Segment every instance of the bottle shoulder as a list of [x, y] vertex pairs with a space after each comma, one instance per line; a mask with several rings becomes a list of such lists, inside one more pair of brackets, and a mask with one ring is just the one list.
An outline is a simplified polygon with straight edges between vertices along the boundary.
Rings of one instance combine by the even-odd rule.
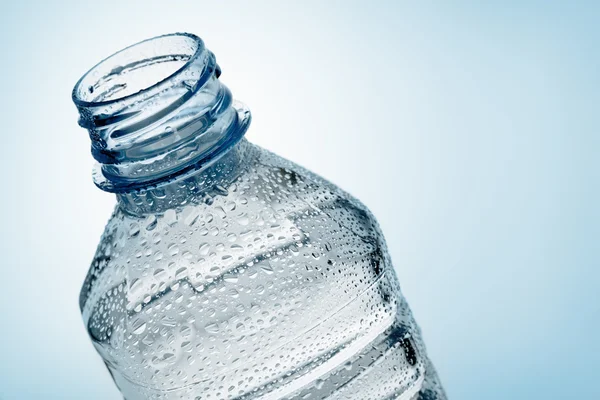
[[184, 276], [193, 286], [207, 285], [214, 279], [235, 266], [245, 265], [294, 248], [309, 254], [335, 253], [338, 258], [355, 258], [374, 253], [386, 264], [387, 256], [384, 239], [373, 216], [364, 205], [344, 191], [319, 176], [296, 164], [256, 146], [252, 146], [253, 157], [247, 167], [226, 187], [221, 186], [182, 205], [157, 213], [130, 214], [118, 206], [108, 222], [82, 290], [81, 305], [83, 311], [88, 297], [97, 297], [121, 284], [125, 285], [127, 308], [134, 308], [153, 294], [162, 293]]
[[346, 214], [344, 219], [341, 215], [339, 220], [346, 219], [347, 224], [354, 226], [353, 231], [358, 232], [363, 232], [369, 235], [384, 238], [376, 218], [366, 205], [348, 192], [321, 176], [293, 162], [261, 148], [261, 155], [259, 162], [269, 168], [276, 168], [281, 169], [294, 178], [290, 178], [295, 182], [301, 182], [301, 185], [293, 185], [303, 199], [318, 208], [331, 209]]

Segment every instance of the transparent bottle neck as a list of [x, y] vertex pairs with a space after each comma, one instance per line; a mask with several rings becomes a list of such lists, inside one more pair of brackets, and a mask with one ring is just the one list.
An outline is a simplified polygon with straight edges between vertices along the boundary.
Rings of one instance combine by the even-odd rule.
[[[118, 52], [99, 63], [81, 78], [73, 90], [73, 99], [80, 113], [79, 124], [88, 130], [92, 143], [92, 154], [98, 163], [94, 173], [94, 181], [101, 189], [119, 194], [120, 198], [127, 199], [154, 191], [169, 191], [173, 181], [181, 182], [194, 181], [209, 165], [214, 170], [220, 159], [237, 145], [245, 133], [250, 122], [250, 112], [244, 105], [233, 101], [230, 91], [219, 81], [220, 71], [213, 54], [206, 49], [201, 39], [191, 34], [172, 34], [158, 37], [141, 42]], [[230, 164], [235, 155], [235, 151], [228, 159]]]
[[158, 186], [126, 192], [117, 193], [118, 204], [120, 209], [128, 215], [142, 216], [150, 214], [161, 214], [170, 209], [180, 210], [188, 206], [192, 206], [203, 203], [210, 205], [216, 196], [228, 194], [237, 179], [246, 169], [251, 167], [257, 155], [255, 147], [246, 140], [242, 139], [223, 155], [202, 169], [186, 176], [179, 176]]

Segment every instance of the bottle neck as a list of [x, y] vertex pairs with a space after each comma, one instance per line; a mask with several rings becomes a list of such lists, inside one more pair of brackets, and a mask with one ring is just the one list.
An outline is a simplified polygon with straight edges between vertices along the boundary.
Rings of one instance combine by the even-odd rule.
[[236, 180], [252, 163], [257, 154], [254, 147], [247, 140], [242, 139], [226, 152], [222, 156], [203, 168], [185, 176], [180, 175], [173, 179], [157, 186], [139, 190], [117, 193], [119, 208], [127, 214], [139, 216], [150, 214], [161, 214], [170, 209], [180, 209], [189, 205], [196, 205], [202, 203], [211, 204], [215, 196], [222, 195], [227, 195], [233, 184]]
[[[117, 193], [123, 204], [131, 200], [141, 201], [139, 193], [168, 192], [172, 189], [171, 183], [193, 181], [210, 166], [222, 165], [218, 161], [240, 142], [250, 122], [250, 112], [246, 107], [233, 101], [230, 91], [219, 81], [220, 71], [213, 54], [206, 48], [200, 38], [190, 34], [173, 34], [150, 39], [131, 46], [102, 61], [82, 77], [73, 90], [73, 99], [80, 113], [79, 124], [88, 130], [92, 141], [92, 154], [98, 163], [94, 173], [94, 182], [103, 190]], [[226, 159], [229, 166], [243, 145]]]

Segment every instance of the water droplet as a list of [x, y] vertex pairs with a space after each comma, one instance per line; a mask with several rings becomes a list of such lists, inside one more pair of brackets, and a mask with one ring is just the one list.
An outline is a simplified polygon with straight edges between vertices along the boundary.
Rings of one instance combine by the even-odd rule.
[[220, 185], [216, 185], [214, 188], [215, 192], [223, 196], [227, 196], [229, 193], [227, 189]]
[[260, 264], [261, 270], [268, 274], [273, 274], [273, 272], [274, 272], [272, 267], [268, 261], [265, 261]]
[[140, 232], [140, 227], [136, 224], [132, 224], [130, 230], [129, 234], [131, 238], [138, 236]]
[[136, 335], [139, 335], [143, 333], [146, 329], [147, 324], [145, 321], [138, 319], [134, 321], [132, 325], [132, 333]]
[[210, 245], [208, 243], [204, 243], [200, 245], [199, 250], [199, 254], [203, 256], [209, 255], [208, 254], [210, 249]]
[[250, 221], [248, 215], [245, 213], [244, 213], [240, 215], [237, 220], [240, 225], [244, 226], [248, 225]]
[[155, 215], [151, 215], [146, 219], [145, 224], [146, 222], [146, 230], [151, 231], [156, 228], [158, 221]]
[[165, 223], [169, 226], [174, 226], [177, 222], [177, 214], [175, 210], [171, 209], [168, 209], [164, 214], [164, 218], [163, 216]]
[[181, 279], [185, 277], [187, 273], [188, 268], [186, 267], [180, 267], [176, 272], [175, 278], [177, 279]]
[[227, 215], [224, 209], [220, 206], [217, 206], [213, 208], [215, 212], [221, 219], [225, 219]]
[[171, 243], [168, 247], [169, 252], [170, 256], [174, 256], [179, 253], [179, 248], [176, 243]]

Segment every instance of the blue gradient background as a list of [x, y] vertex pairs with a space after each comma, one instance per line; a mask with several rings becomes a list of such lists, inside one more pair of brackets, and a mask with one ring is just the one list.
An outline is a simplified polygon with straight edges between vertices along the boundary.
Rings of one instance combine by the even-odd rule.
[[254, 121], [247, 138], [325, 176], [363, 200], [381, 221], [405, 293], [423, 330], [428, 348], [451, 400], [600, 399], [600, 213], [599, 209], [600, 3], [524, 1], [408, 3], [330, 1], [291, 2], [143, 1], [3, 1], [0, 5], [0, 107], [3, 147], [1, 161], [2, 198], [1, 264], [0, 399], [65, 399], [116, 400], [120, 397], [84, 331], [77, 304], [79, 288], [115, 199], [92, 186], [88, 134], [76, 125], [77, 114], [69, 95], [74, 82], [92, 65], [118, 49], [145, 38], [174, 31], [189, 31], [201, 35], [223, 68], [222, 81], [253, 110]]

